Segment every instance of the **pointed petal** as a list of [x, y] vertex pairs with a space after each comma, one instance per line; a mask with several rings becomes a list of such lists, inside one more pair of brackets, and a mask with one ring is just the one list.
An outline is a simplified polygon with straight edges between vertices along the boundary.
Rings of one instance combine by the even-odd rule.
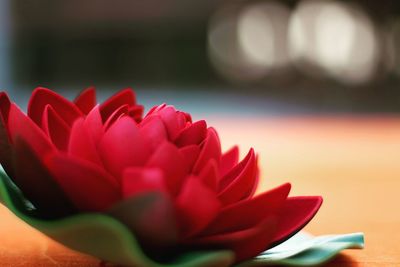
[[191, 172], [196, 161], [200, 153], [200, 149], [199, 146], [195, 145], [189, 145], [191, 146], [186, 146], [179, 149], [185, 160], [186, 164], [186, 165], [188, 168], [188, 172]]
[[130, 117], [132, 117], [135, 121], [139, 123], [142, 119], [144, 110], [144, 107], [141, 105], [136, 105], [129, 108], [129, 112], [128, 112]]
[[141, 135], [135, 121], [131, 117], [125, 116], [121, 118], [108, 129], [99, 144], [99, 153], [103, 163], [107, 170], [116, 177], [122, 177], [123, 170], [128, 167], [143, 166], [146, 162], [150, 155], [150, 148]]
[[215, 160], [211, 159], [208, 163], [203, 169], [198, 176], [198, 177], [202, 182], [202, 183], [215, 192], [217, 191], [217, 190], [218, 168]]
[[67, 150], [70, 132], [70, 128], [60, 116], [56, 112], [50, 105], [47, 105], [43, 114], [42, 123], [42, 128], [43, 130], [57, 148], [64, 151]]
[[276, 214], [282, 206], [283, 206], [291, 188], [290, 184], [283, 184], [283, 185], [258, 195], [251, 199], [244, 200], [224, 208], [220, 212], [213, 222], [202, 231], [201, 236], [213, 235], [218, 234], [243, 230], [253, 227], [266, 218]]
[[[219, 195], [219, 199], [226, 205], [230, 204], [235, 202], [249, 197], [256, 181], [257, 167], [257, 163], [255, 157], [254, 150], [250, 149], [249, 153], [244, 160], [233, 169], [221, 180], [222, 188]], [[228, 185], [226, 181], [230, 182]]]
[[8, 120], [10, 107], [11, 103], [6, 93], [0, 91], [0, 163], [10, 177], [13, 177], [13, 172], [14, 174], [12, 163], [12, 152], [11, 141], [8, 130]]
[[107, 119], [104, 124], [104, 128], [107, 130], [111, 125], [123, 115], [127, 115], [128, 113], [129, 106], [127, 105], [123, 105], [119, 107], [107, 118]]
[[9, 132], [12, 142], [16, 141], [17, 136], [24, 140], [38, 155], [43, 155], [55, 148], [49, 139], [39, 127], [19, 109], [16, 105], [12, 104], [10, 107], [8, 126]]
[[184, 160], [183, 156], [177, 148], [172, 144], [168, 142], [165, 142], [159, 146], [159, 147], [153, 154], [145, 166], [149, 167], [160, 168], [164, 173], [165, 179], [167, 186], [168, 190], [174, 195], [176, 195], [180, 189], [184, 178], [188, 173], [187, 166], [183, 164]]
[[273, 244], [278, 244], [286, 240], [295, 234], [303, 228], [315, 215], [321, 206], [323, 201], [322, 197], [318, 196], [300, 196], [298, 197], [291, 197], [287, 199], [284, 205], [280, 210], [278, 216], [278, 221], [277, 230], [272, 241]]
[[274, 233], [276, 229], [276, 217], [269, 217], [261, 222], [256, 226], [245, 230], [234, 232], [210, 236], [199, 238], [192, 241], [193, 243], [206, 248], [212, 247], [222, 249], [229, 249], [235, 252], [235, 263], [240, 262], [244, 260], [251, 259], [259, 254], [269, 247]]
[[183, 236], [193, 235], [208, 225], [217, 215], [221, 207], [221, 205], [217, 198], [215, 193], [206, 186], [198, 179], [192, 176], [186, 179], [181, 191], [176, 199], [176, 205], [180, 226]]
[[98, 144], [100, 140], [104, 133], [104, 130], [102, 120], [99, 109], [99, 106], [95, 106], [89, 113], [86, 117], [84, 123], [84, 125], [93, 140], [95, 144]]
[[6, 124], [8, 123], [9, 112], [11, 104], [10, 100], [8, 96], [5, 92], [0, 92], [0, 113], [3, 119]]
[[143, 168], [137, 167], [135, 168], [129, 168], [124, 171], [123, 176], [122, 185], [122, 189], [123, 197], [127, 198], [131, 197], [140, 193], [146, 192], [155, 191], [167, 192], [167, 188], [165, 182], [163, 173], [160, 169], [156, 168]]
[[80, 211], [87, 211], [100, 212], [109, 208], [121, 198], [118, 186], [114, 178], [112, 177], [98, 166], [87, 161], [65, 155], [52, 155], [47, 158], [46, 163], [54, 178], [69, 198]]
[[77, 106], [68, 100], [56, 93], [46, 88], [38, 87], [33, 92], [28, 105], [28, 115], [37, 125], [42, 126], [42, 121], [43, 113], [47, 104], [51, 105], [54, 109], [63, 119], [68, 125], [72, 125], [75, 120], [84, 115]]
[[196, 163], [192, 171], [196, 174], [200, 173], [200, 172], [205, 166], [208, 162], [209, 160], [213, 159], [219, 164], [221, 156], [221, 145], [218, 136], [216, 132], [213, 128], [209, 128], [207, 134], [207, 136], [202, 147], [200, 154]]
[[15, 175], [13, 179], [16, 184], [21, 190], [27, 198], [37, 209], [42, 216], [52, 218], [69, 215], [77, 211], [58, 184], [53, 178], [51, 174], [43, 162], [39, 159], [45, 155], [36, 153], [34, 151], [26, 141], [20, 138], [16, 138], [14, 147], [15, 151], [14, 156]]
[[181, 147], [189, 145], [197, 145], [201, 143], [206, 137], [207, 135], [207, 126], [206, 121], [202, 120], [196, 122], [192, 124], [188, 127], [181, 131], [179, 135], [174, 142], [178, 147]]
[[84, 90], [74, 99], [74, 103], [80, 110], [83, 114], [88, 114], [96, 105], [96, 92], [95, 87], [91, 86]]
[[232, 168], [238, 164], [239, 156], [239, 150], [238, 146], [235, 146], [223, 154], [222, 155], [221, 157], [220, 170], [221, 177], [224, 177]]
[[160, 117], [156, 115], [148, 117], [146, 117], [139, 125], [139, 130], [144, 138], [146, 139], [149, 144], [152, 148], [152, 150], [155, 150], [159, 145], [167, 140], [167, 133], [164, 125]]
[[176, 109], [172, 106], [166, 106], [165, 108], [161, 109], [158, 113], [158, 114], [161, 118], [163, 121], [168, 134], [170, 140], [175, 140], [175, 139], [181, 130], [184, 125], [181, 125], [178, 116]]
[[120, 91], [111, 97], [107, 99], [104, 103], [100, 105], [100, 111], [104, 122], [105, 121], [106, 121], [115, 110], [124, 105], [133, 106], [136, 104], [136, 98], [134, 93], [132, 89], [131, 88], [127, 88], [125, 89]]
[[161, 110], [167, 106], [164, 102], [163, 104], [157, 106], [153, 106], [147, 113], [145, 116], [145, 118], [149, 117], [151, 115], [155, 115], [152, 113], [154, 113]]
[[68, 147], [68, 154], [72, 156], [87, 160], [102, 167], [102, 162], [99, 156], [94, 142], [87, 130], [84, 123], [84, 119], [80, 119], [76, 120], [72, 127]]
[[178, 237], [178, 232], [175, 217], [175, 213], [174, 208], [168, 196], [159, 192], [149, 192], [140, 194], [117, 203], [107, 212], [112, 216], [120, 221], [132, 231], [139, 240], [141, 245], [147, 253], [155, 257], [166, 256], [170, 251], [170, 249], [175, 247]]

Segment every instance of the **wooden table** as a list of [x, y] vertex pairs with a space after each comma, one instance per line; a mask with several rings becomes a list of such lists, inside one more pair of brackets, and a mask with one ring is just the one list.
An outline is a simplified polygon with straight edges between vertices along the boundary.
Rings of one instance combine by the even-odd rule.
[[[324, 203], [318, 214], [306, 229], [314, 234], [344, 233], [361, 231], [365, 233], [367, 247], [363, 250], [347, 250], [327, 266], [400, 266], [400, 203], [399, 199], [400, 183], [400, 117], [383, 117], [315, 116], [293, 117], [284, 117], [231, 118], [225, 117], [208, 118], [209, 123], [218, 129], [225, 149], [236, 143], [240, 144], [243, 155], [249, 147], [255, 147], [259, 154], [262, 173], [262, 188], [266, 189], [287, 181], [292, 183], [292, 195], [323, 195]], [[0, 266], [99, 266], [99, 260], [69, 250], [54, 242], [22, 223], [3, 207], [0, 207]]]

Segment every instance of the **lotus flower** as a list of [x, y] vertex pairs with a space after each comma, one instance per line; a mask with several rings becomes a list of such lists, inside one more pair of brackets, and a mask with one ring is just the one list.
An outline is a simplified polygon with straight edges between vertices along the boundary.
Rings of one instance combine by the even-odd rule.
[[287, 239], [307, 224], [318, 210], [322, 202], [322, 197], [288, 197], [291, 184], [285, 184], [263, 193], [255, 194], [259, 176], [256, 154], [252, 148], [240, 162], [237, 145], [223, 154], [217, 132], [203, 120], [193, 121], [190, 115], [165, 104], [154, 107], [143, 117], [143, 107], [137, 104], [134, 92], [130, 89], [123, 90], [97, 106], [94, 87], [86, 89], [72, 102], [48, 89], [36, 88], [30, 99], [26, 116], [16, 104], [11, 102], [6, 93], [0, 93], [0, 162], [7, 173], [33, 206], [36, 218], [51, 220], [68, 217], [78, 213], [103, 213], [115, 218], [125, 225], [135, 234], [146, 253], [160, 260], [166, 260], [180, 252], [195, 249], [216, 250], [221, 249], [234, 251], [236, 263], [252, 258], [261, 252]]

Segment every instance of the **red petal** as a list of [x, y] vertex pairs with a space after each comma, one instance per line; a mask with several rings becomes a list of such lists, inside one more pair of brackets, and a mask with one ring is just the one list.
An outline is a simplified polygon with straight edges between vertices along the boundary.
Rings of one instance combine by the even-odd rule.
[[70, 128], [60, 116], [56, 112], [50, 105], [47, 105], [43, 114], [42, 123], [42, 128], [43, 130], [57, 148], [64, 151], [67, 149], [69, 140]]
[[113, 123], [123, 115], [129, 114], [128, 113], [129, 106], [127, 105], [123, 105], [119, 107], [107, 118], [107, 119], [104, 124], [104, 128], [107, 130]]
[[141, 121], [143, 116], [144, 108], [142, 105], [136, 105], [134, 106], [129, 108], [129, 116], [131, 116], [136, 122], [140, 122]]
[[89, 113], [86, 117], [84, 123], [84, 125], [88, 132], [91, 136], [95, 144], [98, 144], [100, 140], [104, 133], [104, 130], [102, 120], [99, 109], [99, 106], [95, 106]]
[[182, 164], [185, 160], [179, 150], [172, 144], [168, 142], [164, 142], [153, 154], [149, 160], [147, 164], [148, 167], [152, 167], [159, 168], [164, 172], [165, 178], [166, 183], [168, 188], [173, 195], [177, 194], [182, 184], [184, 178], [188, 172], [186, 164]]
[[5, 123], [7, 124], [9, 115], [9, 111], [10, 109], [11, 103], [8, 96], [5, 92], [0, 92], [0, 113]]
[[58, 184], [53, 178], [51, 174], [40, 158], [44, 158], [44, 154], [35, 153], [31, 147], [22, 138], [18, 138], [15, 140], [14, 153], [15, 175], [13, 179], [16, 184], [22, 191], [29, 201], [31, 201], [41, 215], [47, 217], [56, 217], [68, 215], [75, 212], [75, 208]]
[[147, 113], [145, 117], [145, 118], [148, 117], [154, 113], [159, 111], [166, 107], [167, 106], [164, 102], [163, 104], [157, 106], [153, 106]]
[[[254, 150], [251, 148], [248, 154], [245, 159], [227, 174], [221, 181], [220, 188], [222, 187], [221, 192], [219, 196], [220, 201], [226, 205], [227, 205], [246, 198], [250, 196], [254, 187], [254, 183], [256, 183], [257, 179], [257, 163], [255, 157]], [[231, 182], [228, 184], [229, 180]]]
[[186, 179], [181, 191], [177, 197], [176, 202], [177, 211], [179, 215], [180, 227], [183, 236], [186, 236], [194, 234], [202, 229], [210, 223], [217, 215], [220, 209], [221, 205], [217, 198], [215, 193], [206, 186], [198, 179], [192, 176]]
[[163, 121], [168, 134], [170, 140], [175, 140], [175, 139], [181, 130], [184, 125], [181, 125], [177, 112], [173, 106], [167, 106], [158, 112], [159, 115]]
[[217, 191], [218, 168], [216, 161], [212, 159], [212, 160], [209, 161], [207, 165], [206, 165], [198, 176], [198, 177], [202, 182], [202, 183], [215, 192]]
[[139, 130], [144, 138], [145, 138], [152, 148], [153, 150], [157, 148], [159, 145], [167, 140], [167, 133], [164, 125], [160, 117], [156, 115], [154, 116], [146, 117], [139, 125], [140, 129]]
[[206, 121], [203, 120], [195, 122], [188, 127], [181, 131], [181, 132], [177, 138], [174, 142], [179, 147], [181, 147], [189, 145], [197, 145], [201, 143], [206, 137], [207, 133], [207, 126]]
[[207, 133], [207, 137], [204, 141], [204, 143], [197, 161], [192, 171], [196, 174], [200, 173], [200, 172], [205, 166], [208, 162], [209, 160], [213, 159], [219, 164], [221, 156], [221, 147], [220, 142], [218, 136], [216, 132], [213, 128], [209, 128]]
[[43, 155], [55, 148], [49, 139], [39, 127], [19, 109], [16, 105], [12, 104], [10, 107], [9, 119], [8, 126], [10, 135], [12, 142], [15, 142], [16, 138], [19, 137], [27, 143], [39, 155]]
[[175, 247], [178, 240], [178, 232], [175, 217], [175, 211], [170, 199], [168, 196], [160, 192], [147, 192], [121, 201], [115, 204], [107, 213], [120, 221], [132, 231], [139, 240], [141, 245], [147, 253], [156, 258], [161, 256], [172, 256], [168, 253]]
[[165, 184], [163, 172], [159, 169], [155, 168], [129, 168], [124, 171], [123, 175], [122, 186], [122, 191], [124, 198], [128, 198], [143, 192], [156, 191], [167, 192], [166, 184]]
[[146, 143], [144, 138], [141, 135], [135, 121], [131, 117], [125, 116], [121, 118], [108, 129], [99, 144], [99, 152], [105, 167], [110, 171], [110, 173], [117, 177], [121, 177], [124, 169], [128, 167], [141, 166], [145, 164], [150, 154], [150, 146]]
[[199, 146], [195, 145], [189, 145], [191, 146], [186, 146], [182, 148], [179, 149], [185, 159], [187, 167], [188, 167], [188, 172], [192, 172], [191, 171], [200, 153], [200, 149]]
[[303, 228], [315, 215], [319, 209], [323, 201], [322, 197], [318, 196], [301, 196], [299, 197], [291, 197], [287, 199], [284, 205], [280, 210], [278, 214], [278, 221], [277, 230], [272, 241], [273, 244], [278, 244], [286, 240], [295, 234]]
[[96, 105], [96, 92], [95, 87], [92, 86], [84, 90], [75, 98], [74, 102], [76, 106], [80, 109], [83, 114], [88, 114]]
[[47, 165], [51, 171], [55, 180], [56, 180], [74, 204], [82, 211], [103, 211], [111, 206], [120, 199], [120, 195], [118, 186], [113, 177], [112, 177], [96, 165], [86, 161], [62, 155], [53, 155], [47, 158]]
[[258, 195], [251, 199], [241, 201], [227, 207], [223, 208], [215, 219], [207, 228], [202, 231], [201, 236], [204, 236], [244, 230], [253, 227], [266, 218], [276, 214], [285, 202], [290, 190], [290, 184], [283, 184], [283, 185]]
[[68, 154], [78, 157], [82, 159], [90, 161], [96, 164], [101, 166], [102, 164], [101, 160], [99, 156], [94, 142], [87, 130], [84, 123], [84, 119], [78, 119], [73, 125], [71, 132], [68, 148]]
[[28, 115], [37, 125], [42, 126], [42, 121], [43, 113], [45, 109], [46, 105], [51, 105], [54, 109], [63, 119], [68, 125], [72, 125], [75, 120], [83, 115], [77, 106], [68, 100], [56, 93], [46, 88], [39, 87], [34, 90], [30, 99], [28, 106]]
[[134, 93], [132, 89], [131, 88], [127, 88], [123, 90], [122, 90], [108, 99], [102, 104], [100, 106], [100, 111], [102, 115], [103, 121], [106, 121], [115, 110], [124, 105], [133, 106], [136, 104], [136, 98]]
[[8, 121], [10, 105], [11, 105], [10, 101], [6, 93], [2, 92], [0, 94], [0, 163], [10, 177], [13, 177], [13, 172], [14, 174], [12, 163], [12, 152], [10, 136], [9, 136], [7, 123]]
[[221, 177], [224, 177], [234, 166], [238, 164], [239, 156], [239, 150], [238, 146], [234, 146], [229, 150], [223, 154], [222, 155], [221, 157], [220, 168], [219, 172], [220, 170]]
[[219, 249], [229, 249], [235, 252], [235, 262], [239, 262], [244, 260], [251, 259], [261, 253], [268, 247], [270, 243], [276, 228], [276, 221], [275, 217], [269, 217], [254, 227], [249, 229], [230, 233], [222, 234], [200, 238], [190, 241], [193, 243], [208, 249], [213, 247]]

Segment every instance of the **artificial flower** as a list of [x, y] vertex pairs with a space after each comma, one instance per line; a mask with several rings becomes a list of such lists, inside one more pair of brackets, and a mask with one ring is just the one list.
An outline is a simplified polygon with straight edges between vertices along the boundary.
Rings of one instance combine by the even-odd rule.
[[203, 120], [193, 121], [190, 115], [165, 104], [153, 107], [143, 117], [143, 107], [137, 104], [134, 92], [130, 89], [122, 90], [101, 104], [97, 104], [95, 88], [87, 88], [73, 102], [46, 88], [37, 88], [33, 92], [28, 105], [27, 115], [14, 103], [10, 101], [6, 93], [0, 93], [0, 163], [34, 208], [36, 216], [50, 220], [67, 217], [79, 213], [103, 213], [118, 219], [137, 236], [146, 253], [162, 260], [166, 260], [179, 251], [195, 249], [222, 249], [234, 251], [236, 262], [253, 258], [263, 251], [284, 241], [304, 227], [313, 217], [322, 203], [322, 198], [318, 196], [287, 197], [291, 188], [289, 183], [255, 195], [259, 179], [256, 153], [251, 149], [243, 159], [239, 160], [239, 151], [237, 146], [223, 153], [217, 132]]

